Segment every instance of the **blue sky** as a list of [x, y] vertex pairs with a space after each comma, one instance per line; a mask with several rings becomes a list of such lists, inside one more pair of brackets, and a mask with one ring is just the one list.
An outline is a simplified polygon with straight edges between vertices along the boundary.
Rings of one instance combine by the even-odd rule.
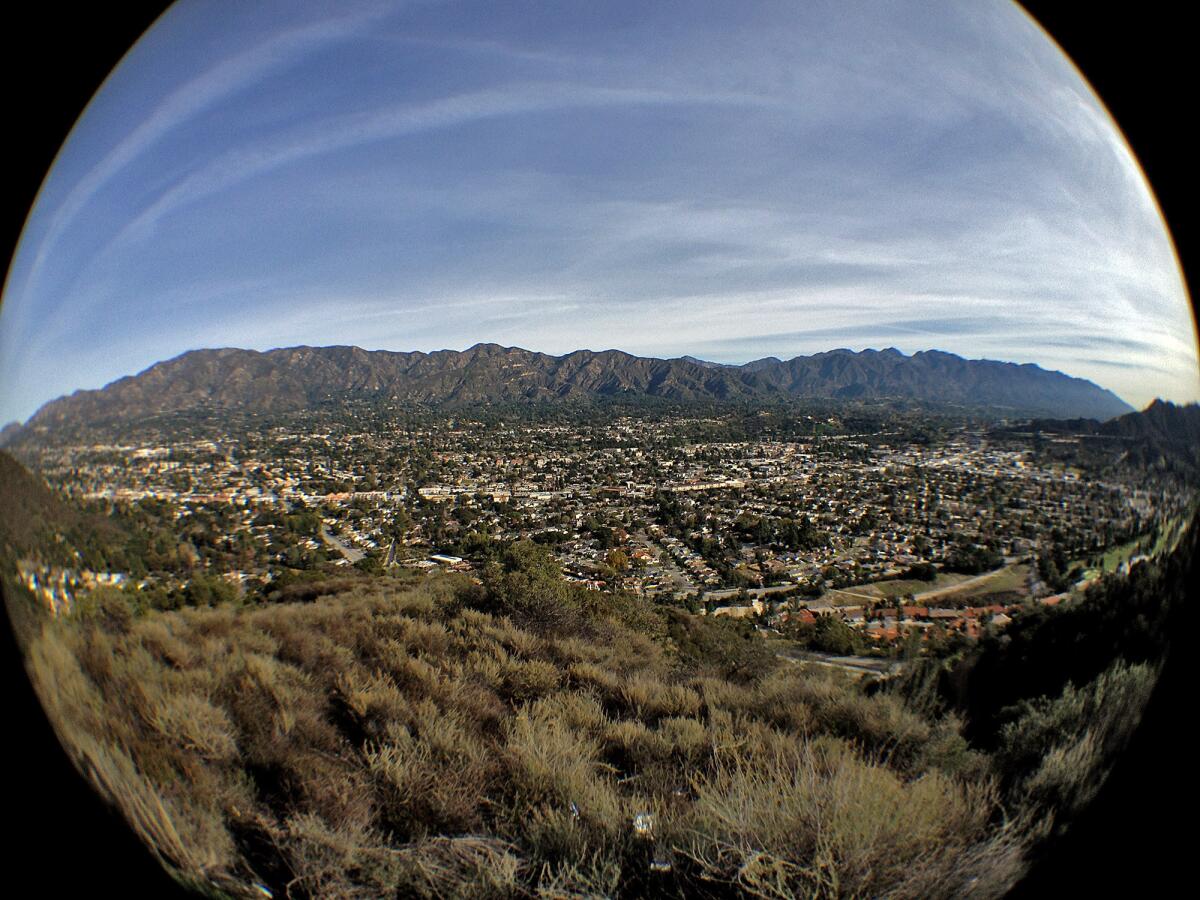
[[559, 354], [583, 347], [666, 357], [689, 354], [725, 363], [849, 348], [942, 349], [968, 356], [1030, 362], [1094, 380], [1140, 407], [1157, 395], [1178, 401], [1200, 400], [1195, 333], [1171, 246], [1143, 176], [1108, 116], [1059, 50], [1014, 5], [990, 0], [929, 2], [329, 3], [204, 1], [179, 3], [140, 41], [96, 95], [58, 157], [26, 227], [0, 308], [0, 420], [24, 419], [45, 401], [79, 388], [93, 388], [192, 348], [345, 344], [403, 350], [461, 349], [483, 340]]

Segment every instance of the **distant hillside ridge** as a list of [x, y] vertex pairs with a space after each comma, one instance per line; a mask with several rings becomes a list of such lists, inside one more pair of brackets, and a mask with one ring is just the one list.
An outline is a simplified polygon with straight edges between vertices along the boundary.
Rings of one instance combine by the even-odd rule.
[[407, 352], [371, 351], [349, 346], [283, 348], [264, 352], [229, 348], [191, 351], [95, 390], [85, 390], [47, 403], [30, 418], [25, 430], [51, 430], [60, 425], [133, 421], [144, 416], [197, 409], [226, 409], [270, 413], [300, 410], [335, 400], [395, 400], [429, 404], [528, 401], [646, 396], [678, 401], [824, 399], [867, 400], [896, 399], [987, 408], [998, 415], [1109, 419], [1134, 410], [1119, 397], [1089, 381], [1027, 364], [967, 359], [934, 349], [907, 356], [895, 349], [854, 351], [841, 349], [785, 360], [766, 358], [742, 366], [720, 365], [688, 358], [664, 359], [639, 357], [616, 350], [580, 350], [561, 356], [480, 343], [464, 351]]
[[1097, 430], [1102, 434], [1156, 442], [1178, 442], [1194, 448], [1200, 448], [1200, 405], [1193, 403], [1181, 405], [1156, 398], [1145, 410], [1109, 420], [1100, 425]]
[[1192, 403], [1180, 405], [1157, 398], [1144, 409], [1101, 422], [1091, 419], [1054, 420], [1034, 419], [1021, 428], [1037, 432], [1082, 436], [1088, 439], [1090, 454], [1105, 453], [1124, 464], [1142, 465], [1159, 469], [1171, 469], [1191, 477], [1200, 472], [1200, 404]]
[[1081, 417], [1067, 420], [1045, 419], [1033, 419], [1027, 424], [1031, 430], [1064, 434], [1095, 435], [1134, 441], [1179, 443], [1200, 448], [1200, 404], [1192, 403], [1180, 405], [1160, 398], [1151, 402], [1144, 410], [1136, 411], [1101, 422], [1093, 418]]

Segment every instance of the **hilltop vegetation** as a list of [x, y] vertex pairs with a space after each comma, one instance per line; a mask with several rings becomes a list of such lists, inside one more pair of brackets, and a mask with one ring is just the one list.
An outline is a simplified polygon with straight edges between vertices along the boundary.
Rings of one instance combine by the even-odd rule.
[[[1039, 683], [1030, 677], [1002, 701], [1006, 713], [987, 719], [986, 740], [964, 732], [964, 709], [924, 674], [868, 691], [836, 672], [813, 671], [776, 659], [744, 624], [662, 611], [630, 596], [601, 595], [562, 581], [542, 548], [522, 543], [487, 570], [482, 588], [466, 579], [348, 579], [310, 601], [134, 613], [123, 591], [99, 592], [67, 621], [48, 622], [31, 646], [29, 665], [45, 705], [74, 759], [183, 882], [211, 894], [289, 896], [910, 896], [1000, 895], [1022, 874], [1030, 845], [1093, 794], [1112, 755], [1129, 734], [1155, 680], [1154, 643]], [[976, 669], [1008, 679], [1025, 655], [985, 649]], [[1097, 599], [1075, 616], [1104, 615]], [[1032, 619], [1029, 634], [1057, 628]], [[1126, 604], [1114, 586], [1107, 603]]]
[[[48, 627], [31, 649], [31, 666], [47, 707], [76, 759], [185, 881], [239, 896], [262, 884], [279, 896], [496, 894], [729, 893], [951, 893], [967, 878], [988, 872], [1009, 881], [1016, 869], [1011, 832], [998, 828], [998, 798], [974, 754], [964, 750], [953, 719], [925, 721], [891, 696], [867, 697], [838, 677], [807, 675], [774, 659], [731, 623], [691, 620], [688, 640], [669, 641], [660, 616], [630, 597], [625, 608], [596, 608], [595, 593], [560, 582], [537, 548], [523, 547], [490, 575], [486, 589], [448, 578], [410, 586], [386, 578], [306, 604], [186, 610], [133, 616], [117, 591], [102, 596], [65, 627]], [[545, 616], [554, 605], [570, 614]]]

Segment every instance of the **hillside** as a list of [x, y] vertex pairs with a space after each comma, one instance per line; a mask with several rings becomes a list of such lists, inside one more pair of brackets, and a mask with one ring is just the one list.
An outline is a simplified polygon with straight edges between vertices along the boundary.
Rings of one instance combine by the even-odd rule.
[[432, 579], [414, 587], [380, 578], [316, 602], [133, 615], [110, 593], [94, 612], [44, 630], [29, 654], [34, 682], [73, 759], [184, 883], [207, 895], [296, 897], [837, 896], [996, 896], [1020, 876], [1026, 835], [1001, 825], [1001, 801], [985, 758], [967, 749], [955, 717], [923, 717], [886, 693], [869, 697], [843, 675], [779, 662], [747, 625], [659, 611], [634, 598], [599, 594], [562, 582], [534, 547], [477, 585]]
[[1180, 405], [1157, 398], [1143, 410], [1131, 412], [1102, 422], [1092, 418], [1079, 418], [1062, 420], [1048, 419], [1034, 419], [1028, 424], [1031, 429], [1045, 432], [1067, 434], [1086, 434], [1142, 441], [1153, 441], [1186, 444], [1200, 444], [1200, 404], [1195, 403]]
[[1166, 401], [1156, 400], [1143, 411], [1131, 413], [1105, 422], [1097, 427], [1097, 433], [1115, 437], [1122, 437], [1140, 441], [1151, 441], [1161, 443], [1176, 443], [1193, 447], [1200, 446], [1200, 404], [1179, 405]]
[[1076, 452], [1080, 460], [1100, 461], [1113, 465], [1133, 465], [1172, 471], [1190, 477], [1200, 470], [1200, 405], [1193, 403], [1182, 406], [1156, 398], [1146, 409], [1126, 414], [1103, 422], [1085, 418], [1063, 420], [1035, 419], [1027, 425], [1019, 426], [1020, 430], [1084, 438], [1084, 444]]
[[0, 452], [0, 495], [3, 499], [3, 506], [0, 512], [0, 549], [11, 555], [29, 552], [33, 547], [44, 545], [61, 526], [74, 524], [79, 513], [60, 502], [44, 483], [34, 477], [18, 462], [7, 453]]
[[0, 559], [9, 561], [25, 556], [34, 556], [54, 565], [78, 561], [80, 548], [85, 555], [93, 546], [106, 542], [120, 544], [127, 539], [110, 520], [91, 511], [82, 509], [64, 501], [49, 488], [41, 478], [31, 473], [8, 453], [0, 452]]
[[482, 586], [461, 578], [361, 578], [316, 601], [137, 612], [122, 592], [109, 592], [42, 630], [28, 653], [34, 683], [71, 756], [181, 882], [206, 895], [319, 897], [396, 896], [785, 896], [996, 897], [1012, 886], [1042, 846], [1088, 804], [1136, 727], [1196, 556], [1192, 529], [1171, 556], [1102, 583], [1074, 605], [1021, 612], [1011, 642], [997, 637], [968, 659], [930, 660], [895, 682], [863, 685], [838, 672], [780, 661], [747, 623], [658, 608], [630, 595], [602, 594], [562, 581], [548, 552], [531, 544], [516, 544], [485, 571]]
[[34, 559], [48, 565], [75, 565], [85, 560], [101, 569], [106, 549], [125, 546], [128, 538], [114, 523], [92, 511], [78, 508], [62, 500], [38, 477], [27, 470], [6, 452], [0, 451], [0, 591], [4, 594], [10, 624], [19, 643], [24, 646], [40, 626], [40, 609], [27, 594], [25, 602], [18, 600], [15, 577], [18, 560]]
[[296, 347], [263, 352], [234, 349], [196, 350], [156, 365], [97, 390], [81, 391], [46, 404], [26, 423], [25, 437], [65, 425], [131, 421], [147, 415], [198, 409], [232, 409], [268, 413], [300, 410], [328, 402], [353, 399], [436, 404], [640, 397], [685, 401], [821, 399], [864, 400], [897, 399], [989, 409], [997, 415], [1033, 415], [1106, 419], [1132, 410], [1120, 398], [1090, 382], [1033, 366], [985, 360], [969, 360], [941, 351], [922, 351], [908, 357], [896, 350], [834, 351], [783, 361], [767, 358], [740, 366], [722, 366], [684, 358], [668, 360], [638, 357], [618, 351], [577, 351], [561, 357], [481, 343], [465, 351], [407, 352], [367, 351], [354, 347]]

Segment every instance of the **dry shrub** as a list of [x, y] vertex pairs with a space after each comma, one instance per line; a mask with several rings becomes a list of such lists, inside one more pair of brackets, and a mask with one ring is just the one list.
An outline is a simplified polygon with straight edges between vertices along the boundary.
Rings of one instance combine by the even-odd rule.
[[410, 653], [436, 657], [443, 656], [450, 642], [450, 637], [444, 625], [436, 621], [424, 621], [406, 617], [400, 619], [401, 625], [395, 638], [407, 647]]
[[[932, 734], [929, 724], [903, 705], [901, 700], [889, 694], [864, 695], [859, 687], [841, 672], [804, 671], [791, 667], [776, 673], [766, 680], [757, 697], [759, 714], [786, 727], [789, 719], [803, 718], [805, 730], [831, 733], [857, 742], [867, 752], [887, 759], [898, 768], [912, 768]], [[797, 712], [804, 706], [809, 712]]]
[[138, 835], [163, 862], [187, 881], [199, 886], [226, 880], [235, 863], [234, 847], [219, 811], [203, 807], [185, 798], [180, 802], [167, 797], [143, 774], [125, 751], [114, 745], [97, 742], [89, 735], [75, 733], [68, 745], [75, 762], [104, 798], [116, 806]]
[[402, 690], [408, 694], [419, 697], [426, 697], [436, 692], [442, 680], [442, 676], [437, 666], [422, 658], [411, 656], [398, 644], [392, 643], [388, 659], [388, 672]]
[[292, 794], [292, 806], [318, 816], [324, 821], [339, 829], [364, 832], [374, 820], [374, 802], [373, 785], [369, 776], [358, 763], [340, 759], [321, 753], [298, 749], [287, 757], [286, 774]]
[[744, 720], [740, 714], [735, 717], [735, 713], [719, 708], [710, 708], [707, 723], [708, 739], [711, 759], [716, 759], [729, 756], [738, 757], [749, 745], [743, 726]]
[[494, 838], [469, 835], [465, 836], [429, 838], [399, 849], [395, 855], [401, 874], [400, 895], [427, 898], [498, 898], [524, 895], [518, 880], [521, 862], [510, 843]]
[[589, 641], [576, 637], [558, 637], [546, 642], [546, 652], [551, 659], [565, 669], [574, 663], [583, 662], [596, 663], [606, 659], [607, 652], [594, 641]]
[[491, 734], [497, 733], [502, 723], [511, 713], [511, 709], [490, 689], [465, 678], [443, 682], [437, 694], [437, 702], [441, 708], [454, 711], [462, 720], [472, 722], [477, 732]]
[[599, 762], [600, 747], [598, 742], [571, 729], [563, 722], [551, 717], [546, 707], [522, 709], [509, 724], [506, 743], [507, 771], [514, 796], [513, 813], [518, 823], [524, 818], [524, 810], [534, 806], [547, 805], [555, 809], [568, 810], [575, 804], [581, 818], [602, 828], [615, 827], [619, 820], [621, 805], [615, 790], [602, 774]]
[[1025, 702], [1010, 710], [1018, 715], [1002, 727], [996, 763], [1006, 774], [1023, 806], [1041, 813], [1053, 813], [1056, 819], [1068, 820], [1092, 800], [1107, 776], [1117, 754], [1127, 745], [1158, 678], [1155, 666], [1117, 662], [1080, 689], [1069, 683], [1057, 698], [1042, 697]]
[[500, 650], [499, 654], [488, 649], [473, 649], [469, 651], [464, 659], [464, 671], [467, 677], [483, 686], [492, 690], [497, 690], [503, 686], [507, 660], [507, 654], [495, 644], [491, 646], [496, 650]]
[[501, 692], [513, 702], [518, 703], [543, 697], [555, 690], [559, 684], [559, 669], [550, 663], [536, 659], [526, 660], [511, 658], [504, 666]]
[[990, 766], [988, 756], [972, 749], [963, 735], [963, 721], [956, 716], [948, 715], [933, 724], [929, 740], [921, 747], [915, 767], [920, 772], [934, 767], [946, 774], [955, 776], [967, 781], [979, 779], [987, 774]]
[[354, 737], [377, 737], [383, 735], [391, 724], [409, 722], [412, 717], [412, 704], [391, 678], [381, 672], [367, 673], [359, 667], [338, 676], [334, 688], [334, 696], [351, 718], [355, 727]]
[[692, 716], [699, 712], [701, 703], [700, 696], [692, 689], [684, 685], [664, 683], [659, 679], [639, 674], [624, 684], [621, 690], [621, 696], [627, 708], [637, 717], [644, 720], [654, 720], [668, 716]]
[[1056, 817], [1069, 818], [1093, 801], [1107, 774], [1104, 763], [1106, 749], [1098, 731], [1088, 730], [1081, 737], [1053, 747], [1041, 761], [1037, 769], [1022, 785], [1022, 801], [1032, 808], [1055, 812]]
[[567, 671], [569, 683], [573, 686], [594, 689], [607, 705], [620, 704], [624, 682], [619, 675], [595, 663], [579, 662], [570, 665]]
[[321, 673], [331, 681], [357, 664], [351, 648], [337, 643], [321, 632], [289, 624], [272, 630], [279, 644], [278, 657], [281, 661], [292, 664], [310, 673]]
[[292, 878], [285, 886], [286, 895], [296, 897], [371, 898], [394, 894], [401, 875], [401, 866], [394, 851], [388, 848], [383, 837], [362, 830], [332, 827], [320, 817], [312, 814], [298, 814], [287, 819], [281, 843]]
[[660, 677], [670, 669], [662, 644], [643, 633], [609, 623], [602, 631], [595, 643], [598, 652], [596, 661], [613, 671], [624, 676], [643, 673]]
[[539, 804], [526, 811], [521, 829], [521, 841], [533, 858], [542, 861], [581, 859], [596, 852], [595, 837], [591, 828], [569, 807], [546, 804]]
[[699, 693], [702, 698], [705, 709], [710, 711], [716, 709], [731, 711], [749, 709], [755, 706], [753, 689], [740, 683], [709, 676], [702, 676], [693, 679], [689, 682], [693, 689]]
[[229, 639], [237, 632], [243, 631], [234, 610], [225, 606], [215, 608], [188, 608], [181, 610], [179, 614], [189, 629], [202, 637], [209, 637], [221, 639]]
[[97, 691], [93, 679], [89, 678], [84, 660], [80, 658], [79, 644], [71, 641], [61, 632], [47, 629], [32, 643], [27, 664], [33, 685], [51, 722], [68, 748], [78, 734], [104, 735], [112, 725], [106, 714], [105, 698]]
[[285, 759], [299, 735], [294, 733], [303, 711], [304, 732], [321, 731], [323, 698], [312, 693], [311, 684], [303, 672], [272, 657], [252, 653], [233, 663], [230, 674], [221, 685], [219, 699], [240, 733], [238, 742], [248, 762], [258, 765], [270, 765]]
[[605, 729], [603, 736], [605, 758], [622, 771], [628, 773], [637, 773], [666, 760], [670, 755], [671, 747], [659, 733], [650, 730], [643, 722], [636, 720], [621, 720], [610, 723]]
[[114, 638], [99, 629], [90, 629], [73, 635], [62, 631], [55, 632], [54, 639], [65, 647], [69, 647], [88, 678], [97, 685], [105, 685], [113, 678], [114, 664], [117, 653]]
[[966, 846], [951, 845], [921, 858], [919, 863], [910, 868], [905, 879], [888, 895], [896, 900], [933, 900], [968, 897], [974, 900], [990, 900], [1007, 896], [1028, 870], [1028, 854], [1031, 847], [1045, 836], [1049, 829], [1049, 822], [1018, 818], [992, 830], [986, 837]]
[[798, 734], [810, 733], [815, 724], [813, 711], [797, 688], [797, 673], [790, 668], [777, 670], [766, 677], [753, 692], [753, 706], [761, 717], [775, 725]]
[[203, 758], [215, 762], [232, 762], [238, 753], [233, 724], [224, 710], [214, 706], [205, 698], [194, 694], [163, 694], [149, 702], [144, 714], [147, 723], [158, 735]]
[[581, 733], [599, 734], [609, 722], [603, 708], [594, 695], [584, 692], [563, 691], [541, 699], [530, 707], [530, 714], [539, 719], [562, 721], [569, 728]]
[[372, 610], [369, 603], [362, 597], [347, 597], [325, 598], [313, 604], [275, 607], [284, 611], [287, 626], [324, 634], [337, 645], [346, 648], [355, 659], [367, 658], [378, 639], [375, 631]]
[[[116, 805], [136, 832], [161, 858], [187, 878], [203, 882], [222, 874], [232, 862], [233, 849], [219, 814], [193, 801], [180, 803], [168, 798], [143, 774], [125, 749], [116, 742], [131, 729], [132, 723], [112, 720], [105, 698], [86, 675], [64, 632], [47, 630], [30, 646], [30, 674], [49, 718], [77, 766], [108, 801]], [[88, 642], [87, 646], [96, 647], [102, 642]]]
[[545, 900], [565, 900], [569, 898], [583, 898], [587, 900], [600, 900], [612, 897], [620, 893], [622, 870], [620, 862], [602, 851], [584, 852], [576, 855], [545, 863], [539, 873], [535, 889], [536, 896]]
[[439, 617], [445, 605], [453, 601], [451, 596], [442, 591], [440, 587], [430, 584], [426, 591], [412, 591], [394, 595], [391, 600], [392, 611], [417, 618], [430, 619]]
[[462, 630], [467, 631], [482, 631], [494, 621], [493, 616], [489, 613], [469, 607], [463, 607], [457, 616], [457, 620], [461, 625]]
[[659, 722], [658, 733], [668, 748], [671, 755], [680, 763], [692, 764], [709, 752], [710, 746], [708, 733], [703, 724], [694, 718], [676, 717], [668, 717]]
[[[956, 720], [927, 724], [888, 696], [864, 697], [857, 685], [831, 674], [783, 670], [746, 685], [675, 669], [659, 646], [619, 626], [598, 624], [583, 636], [538, 636], [487, 614], [455, 606], [454, 592], [444, 586], [404, 594], [383, 579], [372, 596], [345, 593], [304, 605], [153, 613], [110, 635], [99, 622], [55, 629], [31, 647], [29, 664], [52, 719], [74, 756], [162, 857], [188, 877], [241, 896], [255, 866], [278, 892], [301, 896], [582, 896], [727, 890], [765, 896], [826, 895], [952, 896], [1010, 883], [1020, 869], [1024, 831], [985, 828], [996, 804], [986, 783], [969, 789], [944, 773], [978, 779], [981, 759], [965, 746]], [[1096, 768], [1084, 745], [1064, 745], [1028, 778], [1030, 796], [1076, 787], [1072, 773]], [[653, 844], [633, 834], [631, 819], [641, 811], [655, 818]], [[675, 860], [670, 876], [647, 875], [652, 850]], [[246, 849], [247, 821], [271, 844], [262, 854]]]
[[889, 893], [906, 880], [924, 857], [963, 847], [982, 835], [996, 802], [990, 785], [965, 787], [935, 772], [907, 784], [885, 767], [859, 758], [849, 745], [830, 737], [815, 741], [776, 746], [773, 751], [719, 763], [711, 775], [696, 780], [697, 797], [688, 824], [690, 838], [684, 852], [700, 868], [702, 878], [724, 881], [758, 896], [857, 896]]
[[429, 720], [426, 733], [419, 738], [406, 728], [392, 728], [386, 743], [368, 748], [365, 755], [367, 767], [375, 779], [382, 823], [391, 833], [407, 838], [448, 833], [461, 833], [477, 829], [481, 824], [481, 810], [486, 790], [493, 777], [493, 764], [490, 754], [460, 726], [445, 719]]
[[516, 626], [509, 618], [506, 617], [482, 628], [483, 635], [502, 646], [511, 653], [519, 657], [528, 659], [538, 655], [542, 652], [547, 643], [544, 639]]
[[193, 645], [180, 639], [171, 627], [171, 619], [166, 616], [151, 618], [144, 618], [137, 621], [133, 629], [133, 636], [158, 660], [167, 666], [177, 669], [190, 668], [195, 662], [195, 650]]

